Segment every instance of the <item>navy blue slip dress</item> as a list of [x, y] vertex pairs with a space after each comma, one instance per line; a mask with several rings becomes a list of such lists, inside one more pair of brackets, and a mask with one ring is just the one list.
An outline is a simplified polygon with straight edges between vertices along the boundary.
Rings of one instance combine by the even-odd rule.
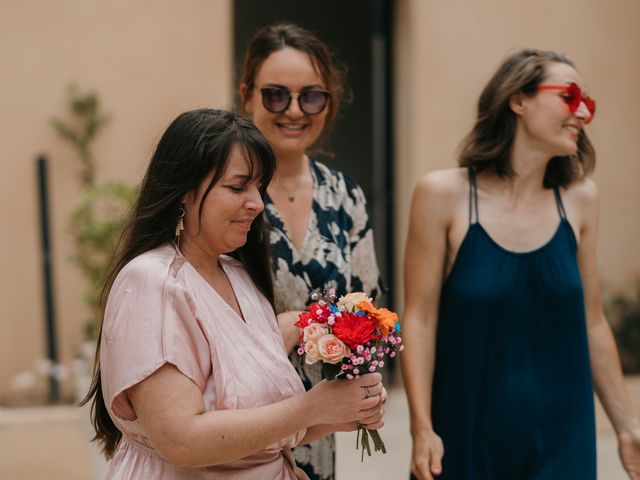
[[470, 168], [469, 228], [441, 292], [432, 403], [432, 417], [435, 432], [441, 436], [444, 445], [443, 472], [438, 480], [596, 480], [594, 403], [582, 284], [577, 263], [577, 242], [563, 206], [559, 190], [554, 191], [560, 219], [556, 232], [546, 244], [532, 251], [520, 253], [507, 250], [494, 241], [479, 222], [477, 193], [474, 171]]

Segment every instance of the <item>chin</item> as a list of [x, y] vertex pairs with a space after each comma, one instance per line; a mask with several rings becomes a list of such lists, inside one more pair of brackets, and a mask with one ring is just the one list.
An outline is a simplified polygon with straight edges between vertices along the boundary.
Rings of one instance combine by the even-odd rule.
[[576, 143], [571, 142], [569, 143], [563, 143], [562, 145], [558, 145], [558, 147], [554, 155], [555, 157], [574, 156], [578, 153], [578, 147]]

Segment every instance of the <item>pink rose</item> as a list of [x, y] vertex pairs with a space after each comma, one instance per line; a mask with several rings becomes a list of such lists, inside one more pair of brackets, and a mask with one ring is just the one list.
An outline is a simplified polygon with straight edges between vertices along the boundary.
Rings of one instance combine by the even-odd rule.
[[303, 341], [306, 342], [311, 341], [315, 342], [322, 336], [327, 334], [327, 329], [320, 324], [316, 323], [312, 323], [303, 329]]
[[317, 342], [317, 347], [319, 354], [323, 361], [332, 364], [339, 363], [350, 351], [348, 347], [342, 341], [332, 334], [328, 334], [319, 338]]
[[305, 355], [305, 362], [308, 364], [313, 364], [320, 360], [320, 356], [317, 343], [314, 339], [314, 341], [310, 341], [306, 342], [304, 347]]

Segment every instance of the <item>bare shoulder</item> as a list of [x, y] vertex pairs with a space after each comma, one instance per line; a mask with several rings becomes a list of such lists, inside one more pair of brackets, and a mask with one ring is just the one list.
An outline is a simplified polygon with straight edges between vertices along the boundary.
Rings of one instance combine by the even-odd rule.
[[461, 197], [466, 197], [468, 189], [467, 171], [463, 168], [449, 168], [430, 172], [423, 176], [417, 183], [414, 190], [414, 202], [428, 202], [433, 206], [440, 208], [458, 203]]
[[563, 201], [569, 220], [576, 225], [581, 232], [585, 229], [594, 230], [596, 229], [598, 213], [598, 189], [595, 183], [591, 178], [586, 177], [572, 182], [567, 188], [562, 191], [563, 197]]
[[576, 211], [581, 212], [590, 211], [597, 207], [598, 199], [598, 188], [594, 181], [589, 176], [572, 182], [563, 192], [565, 199], [565, 204]]

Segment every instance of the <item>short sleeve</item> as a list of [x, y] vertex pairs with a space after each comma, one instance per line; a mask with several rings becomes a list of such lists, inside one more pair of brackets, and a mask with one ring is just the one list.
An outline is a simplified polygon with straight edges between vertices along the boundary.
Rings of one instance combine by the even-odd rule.
[[110, 291], [104, 317], [100, 351], [101, 381], [106, 404], [113, 414], [126, 420], [135, 420], [137, 416], [127, 394], [127, 389], [145, 379], [166, 363], [172, 364], [183, 374], [189, 378], [203, 391], [211, 369], [210, 350], [206, 337], [196, 317], [195, 303], [186, 286], [181, 274], [184, 260], [176, 256], [161, 255], [155, 251], [139, 256], [121, 270]]

